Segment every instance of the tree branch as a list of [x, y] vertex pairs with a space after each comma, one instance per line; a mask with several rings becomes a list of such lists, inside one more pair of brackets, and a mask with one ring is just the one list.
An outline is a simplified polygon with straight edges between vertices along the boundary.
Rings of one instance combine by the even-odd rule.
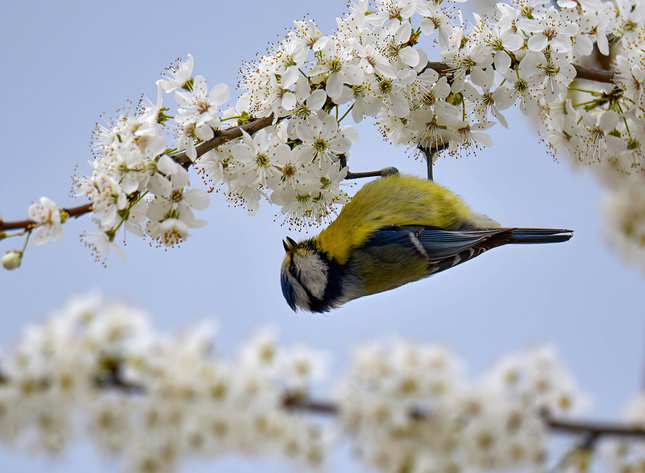
[[[256, 132], [272, 124], [273, 122], [273, 116], [257, 119], [244, 125], [222, 130], [215, 131], [215, 137], [208, 141], [202, 143], [196, 147], [198, 157], [222, 144], [242, 136], [242, 129], [251, 135]], [[8, 230], [19, 229], [29, 229], [36, 226], [35, 222], [27, 219], [26, 220], [6, 222], [0, 220], [0, 232]], [[76, 218], [87, 213], [91, 212], [93, 208], [91, 202], [80, 206], [61, 209], [67, 213], [70, 217]], [[173, 160], [187, 167], [191, 166], [192, 162], [184, 151], [175, 155], [170, 156]]]
[[645, 438], [645, 430], [642, 426], [628, 425], [619, 423], [580, 421], [565, 420], [553, 418], [546, 414], [544, 417], [547, 424], [551, 429], [558, 432], [578, 434], [584, 434], [594, 438], [602, 436], [637, 437]]
[[[216, 131], [214, 138], [200, 144], [196, 148], [198, 158], [213, 149], [227, 142], [242, 136], [242, 130], [251, 135], [260, 130], [269, 126], [274, 123], [274, 116], [258, 118], [244, 125]], [[614, 71], [586, 67], [574, 65], [577, 74], [577, 78], [596, 82], [611, 83], [615, 75]], [[9, 222], [5, 222], [0, 219], [0, 232], [16, 229], [28, 229], [34, 227], [35, 223], [30, 220], [25, 220]], [[397, 172], [396, 168], [386, 168], [379, 171], [374, 171], [354, 173], [348, 172], [346, 179], [353, 179], [366, 177], [385, 176]], [[88, 203], [80, 206], [62, 209], [71, 217], [76, 218], [92, 211], [92, 204]], [[441, 74], [448, 74], [451, 70], [450, 66], [442, 62], [428, 62], [427, 68], [431, 68]], [[173, 160], [185, 167], [191, 166], [192, 162], [185, 151], [171, 156]], [[428, 160], [428, 178], [432, 180], [432, 165]]]
[[[0, 219], [0, 232], [8, 230], [19, 229], [28, 229], [36, 226], [35, 222], [28, 220], [17, 221], [9, 222], [5, 222]], [[69, 217], [77, 218], [83, 215], [92, 211], [93, 207], [91, 203], [88, 203], [80, 206], [61, 209], [63, 211], [68, 214]]]
[[[620, 423], [560, 419], [552, 417], [546, 411], [541, 414], [544, 422], [552, 431], [570, 434], [577, 434], [585, 436], [585, 446], [590, 447], [600, 436], [617, 437], [645, 438], [645, 427]], [[102, 367], [101, 374], [94, 379], [94, 384], [97, 389], [111, 389], [129, 394], [145, 395], [147, 390], [144, 386], [123, 379], [122, 361], [111, 359], [101, 360]], [[282, 399], [282, 406], [288, 410], [308, 412], [332, 416], [340, 415], [340, 407], [334, 402], [322, 400], [314, 400], [297, 393], [286, 392]], [[418, 421], [422, 421], [427, 418], [427, 413], [421, 410], [414, 409], [409, 412], [410, 418]], [[0, 370], [0, 384], [10, 381]], [[44, 385], [50, 385], [46, 380]]]
[[[251, 135], [262, 129], [267, 127], [273, 123], [273, 115], [267, 117], [259, 118], [251, 122], [244, 125], [216, 131], [214, 138], [202, 143], [196, 147], [197, 153], [197, 158], [211, 150], [227, 142], [242, 136], [242, 130]], [[192, 162], [185, 152], [170, 156], [172, 159], [181, 164], [191, 165]]]
[[[573, 65], [576, 71], [576, 78], [598, 82], [608, 83], [612, 83], [615, 75], [615, 71], [593, 68], [577, 65]], [[449, 74], [453, 69], [445, 63], [439, 62], [429, 62], [426, 67], [434, 70], [442, 75]]]
[[614, 71], [586, 67], [574, 65], [577, 74], [575, 78], [599, 82], [608, 83], [612, 83], [615, 75]]
[[348, 172], [345, 179], [354, 179], [372, 177], [385, 177], [390, 175], [399, 173], [398, 169], [394, 167], [387, 167], [380, 170], [374, 171], [358, 172], [356, 173]]
[[108, 359], [102, 360], [103, 368], [101, 374], [94, 379], [94, 385], [100, 389], [113, 389], [119, 391], [123, 391], [128, 394], [145, 394], [145, 389], [141, 385], [127, 381], [123, 379], [123, 364], [117, 360]]
[[283, 399], [283, 406], [289, 410], [298, 410], [311, 412], [330, 415], [339, 415], [339, 409], [337, 405], [330, 402], [320, 401], [316, 401], [297, 395], [286, 394]]
[[[619, 423], [610, 423], [590, 421], [577, 421], [560, 419], [554, 418], [545, 413], [543, 417], [545, 423], [552, 431], [573, 434], [585, 435], [589, 438], [597, 439], [602, 436], [607, 436], [645, 438], [645, 428], [639, 426], [635, 426]], [[339, 415], [339, 408], [336, 404], [326, 401], [317, 401], [306, 398], [296, 396], [286, 395], [283, 401], [284, 407], [288, 409], [312, 412], [320, 414], [335, 415]], [[409, 413], [410, 417], [416, 420], [424, 420], [427, 416], [422, 411], [414, 410]]]

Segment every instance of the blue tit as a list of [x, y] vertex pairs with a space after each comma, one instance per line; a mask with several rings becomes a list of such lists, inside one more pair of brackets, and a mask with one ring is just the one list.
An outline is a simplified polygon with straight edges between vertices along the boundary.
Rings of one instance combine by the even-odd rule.
[[563, 229], [505, 228], [485, 215], [471, 211], [459, 196], [435, 182], [411, 176], [394, 174], [372, 181], [361, 188], [330, 225], [317, 236], [297, 243], [289, 237], [283, 242], [286, 254], [281, 270], [281, 284], [284, 297], [294, 311], [298, 309], [314, 312], [326, 312], [356, 298], [389, 290], [432, 275], [469, 260], [490, 249], [508, 244], [545, 243], [563, 242], [570, 239], [573, 231]]

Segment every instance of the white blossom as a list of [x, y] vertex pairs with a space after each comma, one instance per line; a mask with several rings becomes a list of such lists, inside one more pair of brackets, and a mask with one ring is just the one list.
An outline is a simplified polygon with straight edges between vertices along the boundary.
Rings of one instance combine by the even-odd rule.
[[518, 24], [524, 31], [530, 34], [528, 42], [528, 48], [532, 51], [543, 51], [548, 45], [553, 51], [565, 53], [572, 49], [571, 37], [578, 31], [578, 25], [562, 19], [559, 11], [552, 7], [545, 9], [536, 9], [534, 14], [537, 19], [521, 19]]
[[191, 91], [179, 91], [175, 92], [175, 98], [179, 106], [178, 113], [175, 118], [178, 124], [185, 127], [191, 125], [195, 127], [195, 136], [203, 140], [207, 140], [213, 137], [213, 129], [219, 128], [220, 124], [220, 120], [217, 115], [219, 106], [227, 102], [229, 98], [229, 90], [227, 85], [223, 84], [218, 84], [209, 92], [206, 80], [203, 76], [196, 76]]
[[191, 79], [194, 66], [194, 60], [192, 55], [188, 54], [186, 61], [181, 63], [178, 67], [169, 69], [169, 75], [157, 82], [158, 85], [164, 89], [164, 91], [168, 93], [173, 91], [178, 88], [182, 88]]
[[57, 241], [62, 237], [64, 230], [62, 223], [61, 212], [53, 201], [46, 197], [41, 197], [40, 202], [31, 204], [28, 211], [29, 219], [36, 224], [36, 228], [32, 232], [32, 236], [33, 240], [36, 245], [41, 245], [49, 241]]
[[313, 165], [312, 169], [319, 176], [325, 176], [329, 166], [333, 165], [338, 159], [338, 155], [347, 152], [351, 145], [351, 140], [347, 135], [345, 130], [339, 128], [338, 124], [334, 118], [324, 112], [320, 112], [317, 116], [312, 116], [308, 123], [301, 123], [296, 128], [296, 133], [298, 137], [302, 142], [298, 147], [304, 161]]

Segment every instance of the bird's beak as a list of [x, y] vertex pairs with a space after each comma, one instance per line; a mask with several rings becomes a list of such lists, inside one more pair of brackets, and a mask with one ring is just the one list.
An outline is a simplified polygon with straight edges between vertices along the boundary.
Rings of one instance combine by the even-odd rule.
[[292, 238], [288, 237], [287, 236], [285, 240], [283, 240], [283, 245], [286, 252], [293, 252], [297, 244]]

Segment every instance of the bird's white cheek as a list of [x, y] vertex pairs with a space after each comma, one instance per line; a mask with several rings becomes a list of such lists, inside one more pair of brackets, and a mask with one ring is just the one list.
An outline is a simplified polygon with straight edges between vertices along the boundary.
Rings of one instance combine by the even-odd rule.
[[315, 298], [322, 299], [327, 285], [328, 279], [327, 273], [328, 269], [325, 262], [315, 255], [311, 255], [304, 258], [299, 262], [300, 272], [300, 277], [303, 284]]

